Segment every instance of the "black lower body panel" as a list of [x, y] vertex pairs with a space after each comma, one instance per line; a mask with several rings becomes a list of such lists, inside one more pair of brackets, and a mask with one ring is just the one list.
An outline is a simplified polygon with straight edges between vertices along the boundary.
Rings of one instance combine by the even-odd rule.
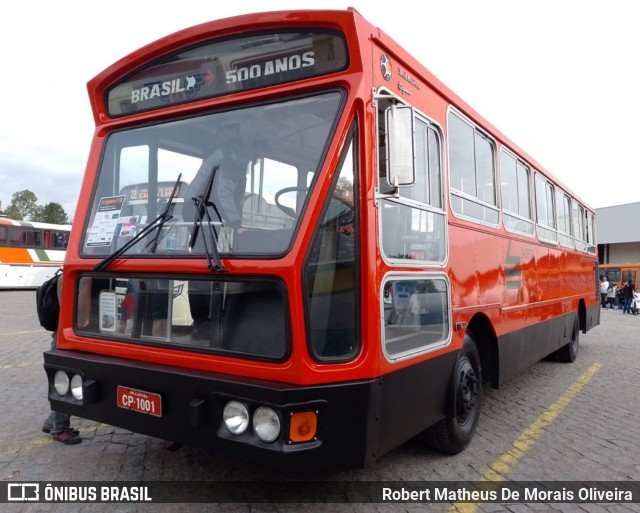
[[[385, 454], [444, 417], [451, 375], [457, 352], [453, 352], [406, 367], [378, 378], [332, 384], [300, 386], [149, 363], [74, 351], [54, 349], [43, 354], [49, 385], [49, 399], [53, 409], [173, 442], [211, 449], [273, 468], [314, 469], [362, 468], [370, 465]], [[280, 437], [270, 443], [261, 441], [250, 426], [244, 434], [231, 435], [223, 420], [223, 409], [230, 399], [244, 403], [251, 414], [260, 406], [268, 406], [278, 413], [281, 429]], [[297, 412], [317, 412], [317, 432], [313, 439], [302, 442], [292, 441], [289, 435], [291, 415]], [[144, 414], [118, 405], [118, 387], [126, 387], [143, 398], [153, 396], [158, 402]], [[75, 399], [70, 392], [61, 398], [54, 388], [54, 375], [61, 369], [70, 379], [75, 374], [82, 376], [83, 400]]]
[[[148, 363], [79, 352], [54, 349], [43, 354], [49, 385], [49, 398], [52, 409], [174, 442], [211, 449], [272, 467], [287, 468], [360, 468], [366, 465], [370, 406], [372, 391], [378, 387], [377, 380], [366, 380], [329, 385], [297, 386]], [[223, 407], [231, 400], [241, 401], [252, 412], [262, 405], [277, 411], [281, 427], [281, 435], [271, 443], [262, 442], [250, 427], [243, 435], [233, 435], [227, 429], [222, 418]], [[118, 390], [119, 385], [160, 397], [160, 403], [156, 407], [160, 416], [140, 412], [118, 406]], [[289, 442], [289, 418], [293, 412], [317, 412], [317, 434], [313, 439], [301, 443]], [[58, 370], [64, 370], [70, 378], [76, 373], [82, 375], [84, 396], [81, 402], [70, 394], [60, 397], [53, 386], [53, 377]]]

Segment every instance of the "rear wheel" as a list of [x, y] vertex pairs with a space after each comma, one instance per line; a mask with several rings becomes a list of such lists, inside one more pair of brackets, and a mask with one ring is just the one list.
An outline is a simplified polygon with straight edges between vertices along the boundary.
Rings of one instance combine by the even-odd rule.
[[468, 330], [456, 363], [452, 379], [449, 401], [449, 415], [425, 431], [426, 442], [436, 450], [452, 454], [456, 454], [465, 449], [470, 442], [475, 432], [479, 420], [482, 398], [482, 381], [480, 359], [473, 336]]

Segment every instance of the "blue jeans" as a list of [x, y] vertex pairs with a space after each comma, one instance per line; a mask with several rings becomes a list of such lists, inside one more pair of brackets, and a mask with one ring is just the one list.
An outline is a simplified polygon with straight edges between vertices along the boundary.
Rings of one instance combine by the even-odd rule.
[[55, 411], [51, 411], [45, 422], [45, 426], [51, 426], [51, 434], [56, 435], [68, 430], [70, 427], [70, 414]]
[[623, 312], [623, 314], [627, 313], [631, 314], [631, 308], [632, 298], [626, 298], [625, 301]]

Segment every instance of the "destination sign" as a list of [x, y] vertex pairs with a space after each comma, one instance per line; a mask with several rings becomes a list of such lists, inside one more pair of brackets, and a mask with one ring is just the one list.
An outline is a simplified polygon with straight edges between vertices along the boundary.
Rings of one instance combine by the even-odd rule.
[[[148, 200], [149, 196], [148, 184], [135, 184], [130, 186], [122, 187], [121, 194], [125, 196], [127, 201], [138, 200]], [[174, 185], [176, 184], [169, 182], [158, 183], [157, 192], [157, 199], [165, 199], [170, 198], [173, 193]], [[180, 182], [174, 195], [175, 199], [180, 197], [180, 189], [187, 184], [184, 182]]]
[[332, 73], [346, 69], [348, 62], [346, 44], [339, 34], [323, 32], [284, 32], [253, 35], [240, 38], [213, 42], [161, 58], [148, 64], [108, 91], [108, 111], [111, 116], [120, 116], [247, 90], [295, 81]]

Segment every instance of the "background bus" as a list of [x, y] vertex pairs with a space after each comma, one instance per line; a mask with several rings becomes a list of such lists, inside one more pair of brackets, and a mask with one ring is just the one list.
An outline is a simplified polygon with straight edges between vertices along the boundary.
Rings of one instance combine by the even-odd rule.
[[609, 282], [615, 284], [619, 290], [630, 278], [637, 289], [638, 285], [638, 278], [640, 275], [640, 263], [608, 263], [599, 265], [599, 274], [606, 276]]
[[[204, 23], [152, 43], [114, 64], [87, 84], [96, 127], [67, 255], [57, 348], [44, 353], [52, 409], [181, 443], [202, 446], [270, 465], [311, 469], [367, 466], [417, 434], [442, 452], [457, 453], [470, 444], [480, 416], [484, 381], [496, 387], [545, 356], [571, 363], [577, 356], [580, 335], [600, 323], [594, 211], [387, 36], [352, 9], [345, 11], [307, 11], [262, 13]], [[179, 325], [175, 318], [176, 284], [184, 285], [193, 326]], [[136, 304], [126, 329], [116, 329], [123, 308]]]
[[71, 229], [71, 225], [59, 225], [46, 223], [17, 221], [0, 216], [0, 288], [8, 289], [27, 288], [36, 288], [53, 275], [62, 266], [65, 256]]

